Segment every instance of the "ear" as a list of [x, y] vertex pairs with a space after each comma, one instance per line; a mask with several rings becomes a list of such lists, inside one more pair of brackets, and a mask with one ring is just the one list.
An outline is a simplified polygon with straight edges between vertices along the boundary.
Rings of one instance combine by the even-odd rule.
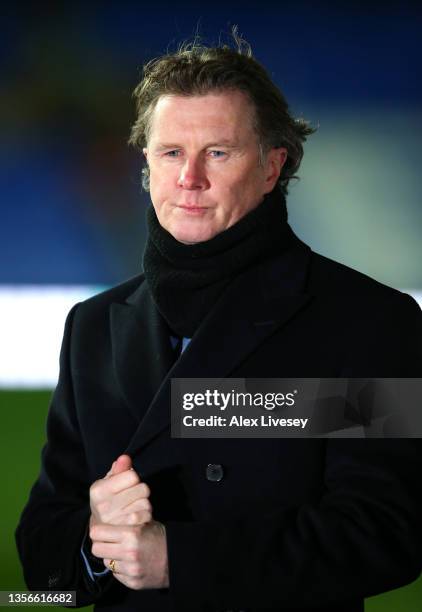
[[148, 161], [148, 150], [145, 146], [143, 149], [143, 154], [145, 158], [146, 161]]
[[265, 180], [266, 188], [265, 193], [268, 193], [272, 191], [280, 176], [283, 167], [287, 159], [287, 149], [283, 147], [276, 148], [272, 148], [266, 155], [265, 165], [265, 173], [266, 171]]

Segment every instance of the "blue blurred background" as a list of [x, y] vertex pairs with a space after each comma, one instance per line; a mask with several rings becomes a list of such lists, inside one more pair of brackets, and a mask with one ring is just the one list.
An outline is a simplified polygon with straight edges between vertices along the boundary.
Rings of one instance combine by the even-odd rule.
[[125, 146], [135, 109], [130, 94], [139, 80], [141, 64], [198, 31], [210, 42], [214, 42], [235, 23], [287, 97], [294, 114], [308, 119], [319, 128], [306, 147], [300, 182], [291, 188], [289, 207], [291, 223], [300, 236], [320, 252], [366, 272], [395, 287], [422, 288], [421, 185], [420, 159], [422, 86], [420, 60], [421, 4], [404, 2], [281, 2], [274, 6], [245, 6], [243, 2], [183, 3], [156, 3], [94, 1], [85, 3], [27, 3], [3, 10], [0, 115], [3, 123], [0, 153], [2, 188], [0, 236], [0, 283], [114, 284], [140, 271], [144, 236], [144, 211], [148, 197], [140, 192], [140, 155]]
[[[140, 188], [140, 156], [125, 145], [135, 116], [131, 94], [141, 75], [141, 64], [199, 32], [207, 43], [218, 43], [235, 23], [290, 102], [292, 112], [320, 128], [306, 145], [300, 181], [291, 186], [288, 204], [290, 221], [297, 234], [319, 252], [360, 270], [392, 286], [417, 292], [422, 290], [422, 223], [420, 153], [422, 130], [421, 28], [422, 10], [421, 2], [280, 2], [275, 5], [227, 1], [201, 4], [187, 1], [147, 3], [112, 0], [108, 2], [17, 2], [2, 8], [0, 46], [0, 119], [2, 124], [0, 146], [1, 213], [0, 220], [0, 369], [6, 370], [13, 360], [5, 338], [12, 339], [18, 369], [27, 354], [29, 364], [36, 362], [28, 353], [28, 337], [22, 323], [35, 312], [25, 293], [18, 317], [15, 302], [2, 301], [2, 290], [56, 287], [58, 292], [76, 286], [72, 296], [89, 294], [140, 272], [145, 234], [144, 212], [149, 198]], [[2, 509], [2, 522], [6, 536], [0, 568], [0, 589], [24, 588], [13, 542], [13, 530], [37, 470], [50, 389], [35, 391], [36, 386], [51, 386], [35, 376], [32, 391], [0, 390], [2, 463], [7, 502]], [[420, 581], [409, 587], [368, 601], [366, 610], [421, 611], [422, 589]], [[50, 346], [46, 328], [41, 327], [38, 343]], [[52, 332], [59, 344], [60, 332]]]

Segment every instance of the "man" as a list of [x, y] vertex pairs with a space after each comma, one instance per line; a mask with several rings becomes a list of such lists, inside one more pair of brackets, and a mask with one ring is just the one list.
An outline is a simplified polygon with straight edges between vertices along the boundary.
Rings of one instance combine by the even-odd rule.
[[94, 602], [97, 610], [284, 610], [354, 612], [363, 610], [363, 598], [409, 583], [420, 574], [422, 537], [420, 481], [421, 459], [419, 441], [402, 439], [177, 439], [170, 436], [170, 378], [391, 377], [418, 377], [421, 373], [422, 316], [415, 300], [312, 252], [288, 227], [285, 199], [288, 183], [300, 165], [303, 141], [313, 130], [290, 116], [284, 97], [248, 51], [192, 46], [150, 62], [135, 93], [138, 115], [130, 141], [142, 148], [147, 164], [143, 177], [154, 205], [147, 212], [149, 235], [144, 257], [144, 274], [74, 307], [67, 319], [61, 355], [61, 373], [48, 418], [48, 441], [43, 451], [41, 471], [17, 529], [17, 542], [29, 589], [76, 590], [78, 606]]

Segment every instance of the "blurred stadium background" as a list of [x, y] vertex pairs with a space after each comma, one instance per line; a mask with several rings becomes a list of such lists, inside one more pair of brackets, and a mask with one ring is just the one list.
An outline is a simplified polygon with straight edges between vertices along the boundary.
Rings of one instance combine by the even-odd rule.
[[[125, 146], [134, 113], [131, 92], [139, 79], [141, 64], [199, 31], [207, 42], [216, 42], [235, 23], [284, 92], [294, 112], [320, 128], [306, 146], [300, 181], [292, 186], [288, 202], [290, 222], [297, 233], [318, 252], [360, 270], [392, 286], [412, 293], [422, 303], [422, 225], [420, 153], [422, 84], [420, 70], [421, 3], [414, 2], [283, 2], [263, 9], [232, 1], [209, 4], [160, 2], [160, 7], [123, 0], [119, 2], [18, 3], [2, 8], [0, 110], [2, 125], [0, 147], [1, 205], [0, 230], [0, 371], [1, 443], [3, 471], [2, 538], [0, 569], [0, 590], [24, 589], [12, 533], [38, 470], [49, 398], [57, 377], [58, 354], [64, 318], [73, 303], [140, 272], [145, 233], [144, 212], [149, 199], [140, 190], [140, 157]], [[422, 611], [422, 580], [409, 586], [366, 601], [366, 611]]]

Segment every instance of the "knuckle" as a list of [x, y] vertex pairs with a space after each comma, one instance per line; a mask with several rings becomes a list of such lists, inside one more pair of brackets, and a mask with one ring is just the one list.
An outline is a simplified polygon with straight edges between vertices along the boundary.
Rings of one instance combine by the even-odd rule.
[[89, 492], [91, 499], [95, 500], [97, 499], [99, 494], [99, 489], [100, 483], [97, 479], [90, 487]]
[[138, 541], [141, 535], [142, 531], [142, 526], [138, 524], [134, 526], [133, 526], [130, 533], [131, 537], [131, 539], [134, 543]]
[[126, 488], [130, 488], [139, 484], [139, 478], [137, 474], [134, 470], [130, 470], [113, 476], [116, 482], [118, 482], [120, 486]]
[[124, 546], [125, 550], [131, 550], [137, 548], [138, 544], [139, 538], [134, 535], [133, 532], [128, 532], [128, 527], [131, 528], [127, 524], [123, 526], [123, 533], [122, 542]]
[[139, 578], [141, 571], [140, 565], [137, 563], [136, 563], [128, 566], [128, 575], [132, 577], [133, 578]]
[[111, 504], [110, 503], [108, 500], [105, 500], [97, 504], [97, 510], [99, 514], [103, 516], [107, 516], [110, 511]]
[[141, 493], [144, 497], [148, 498], [150, 495], [150, 490], [149, 486], [145, 483], [141, 483]]
[[100, 510], [103, 512], [108, 512], [110, 508], [111, 504], [110, 500], [108, 499], [104, 500], [102, 500], [98, 505], [99, 510]]
[[130, 543], [135, 544], [137, 540], [138, 536], [137, 530], [137, 526], [125, 525], [124, 525], [122, 529], [122, 536], [126, 542], [130, 544]]
[[129, 470], [129, 471], [126, 477], [128, 482], [131, 486], [136, 485], [140, 482], [139, 476], [135, 470]]
[[138, 550], [136, 549], [132, 549], [127, 552], [127, 557], [130, 562], [134, 563], [138, 563], [140, 560], [140, 554]]
[[91, 548], [91, 551], [94, 556], [99, 557], [100, 557], [99, 551], [100, 547], [100, 546], [98, 543], [94, 542]]
[[128, 520], [129, 524], [134, 525], [135, 525], [140, 522], [140, 517], [138, 513], [134, 512], [128, 516]]

